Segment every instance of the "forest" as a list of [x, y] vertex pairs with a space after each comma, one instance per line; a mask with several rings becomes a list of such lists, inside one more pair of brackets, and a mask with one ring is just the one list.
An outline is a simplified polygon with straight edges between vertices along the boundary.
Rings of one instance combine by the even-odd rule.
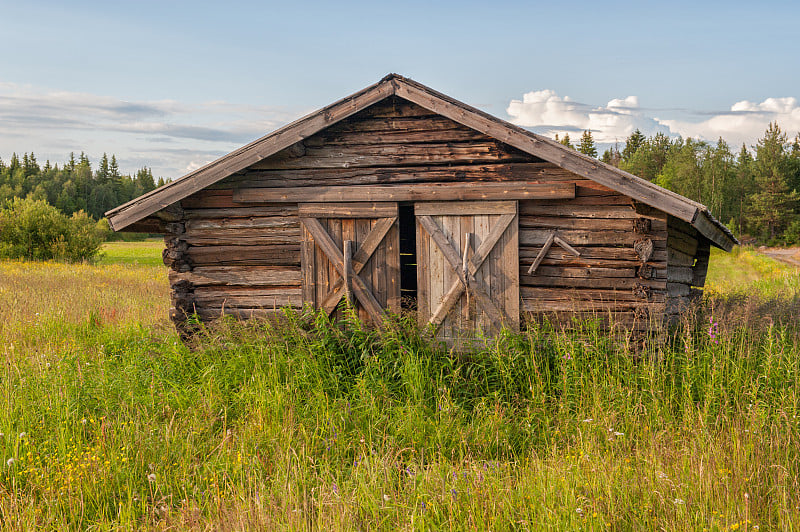
[[[690, 138], [671, 138], [662, 133], [647, 137], [637, 129], [625, 141], [604, 151], [601, 160], [706, 205], [717, 218], [728, 226], [745, 243], [796, 245], [800, 241], [800, 132], [791, 140], [777, 123], [771, 123], [755, 145], [735, 148], [721, 138], [714, 144]], [[121, 174], [115, 157], [104, 154], [95, 171], [84, 152], [75, 159], [74, 152], [63, 165], [39, 164], [34, 153], [24, 153], [21, 158], [14, 153], [8, 163], [0, 159], [0, 206], [15, 198], [27, 198], [45, 201], [67, 215], [81, 211], [98, 220], [108, 210], [166, 183], [162, 177], [155, 181], [150, 168], [142, 168], [132, 175]], [[591, 157], [598, 157], [598, 150], [590, 131], [585, 131], [575, 145], [567, 134], [558, 141]]]
[[165, 180], [161, 178], [156, 182], [149, 168], [142, 168], [132, 175], [121, 175], [115, 155], [109, 157], [104, 153], [97, 169], [93, 170], [89, 158], [82, 152], [76, 161], [74, 153], [70, 154], [69, 160], [61, 166], [57, 164], [52, 165], [48, 159], [42, 167], [33, 152], [24, 154], [21, 158], [15, 153], [7, 164], [0, 158], [0, 207], [14, 198], [25, 198], [45, 201], [67, 215], [81, 211], [85, 212], [96, 220], [101, 219], [106, 211], [137, 197], [164, 184]]

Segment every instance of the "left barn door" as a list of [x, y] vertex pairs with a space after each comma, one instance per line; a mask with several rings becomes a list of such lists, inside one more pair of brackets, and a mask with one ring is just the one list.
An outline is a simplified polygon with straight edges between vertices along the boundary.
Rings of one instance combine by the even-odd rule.
[[376, 203], [307, 203], [298, 205], [298, 212], [302, 226], [301, 263], [304, 302], [333, 315], [343, 300], [350, 300], [362, 320], [379, 324], [387, 310], [400, 311], [400, 268], [398, 214], [398, 204], [393, 202]]

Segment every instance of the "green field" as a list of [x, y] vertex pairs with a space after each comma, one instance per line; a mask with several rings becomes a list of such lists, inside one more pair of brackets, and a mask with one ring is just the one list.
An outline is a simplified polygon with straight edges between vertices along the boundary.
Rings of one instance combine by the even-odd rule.
[[169, 304], [166, 270], [160, 263], [161, 242], [108, 244], [99, 266], [0, 262], [0, 339], [6, 363], [0, 371], [0, 517], [8, 529], [281, 529], [702, 530], [800, 530], [800, 308], [798, 271], [748, 250], [712, 255], [707, 297], [696, 318], [687, 316], [672, 338], [635, 352], [587, 322], [568, 334], [542, 327], [506, 337], [470, 358], [432, 350], [406, 316], [379, 333], [362, 329], [356, 321], [336, 329], [320, 317], [292, 315], [283, 325], [222, 323], [200, 334], [191, 348], [181, 344], [166, 316]]
[[100, 265], [117, 264], [127, 264], [137, 266], [163, 266], [161, 253], [164, 247], [163, 239], [147, 239], [149, 240], [138, 242], [128, 242], [122, 241], [108, 242], [103, 245], [99, 262]]

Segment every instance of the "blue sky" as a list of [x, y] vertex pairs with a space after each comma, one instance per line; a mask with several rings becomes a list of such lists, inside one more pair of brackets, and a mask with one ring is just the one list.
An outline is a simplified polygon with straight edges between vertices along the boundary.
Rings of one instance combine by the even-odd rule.
[[58, 2], [30, 0], [0, 3], [0, 157], [7, 160], [12, 152], [35, 151], [40, 160], [65, 161], [70, 151], [85, 151], [95, 162], [102, 152], [116, 153], [125, 172], [146, 164], [163, 177], [177, 177], [299, 116], [375, 82], [388, 72], [401, 73], [493, 114], [548, 135], [590, 128], [605, 143], [624, 140], [631, 128], [716, 140], [721, 134], [735, 144], [753, 144], [769, 120], [778, 120], [793, 138], [800, 126], [799, 10], [791, 2], [540, 2], [226, 2]]

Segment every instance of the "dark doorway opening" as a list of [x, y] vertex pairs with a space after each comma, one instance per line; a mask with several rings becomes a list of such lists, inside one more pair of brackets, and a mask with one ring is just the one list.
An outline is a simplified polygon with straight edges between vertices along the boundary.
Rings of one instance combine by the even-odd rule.
[[398, 217], [400, 248], [400, 282], [402, 309], [416, 310], [417, 294], [417, 265], [415, 215], [413, 203], [400, 203], [399, 208], [399, 219]]

